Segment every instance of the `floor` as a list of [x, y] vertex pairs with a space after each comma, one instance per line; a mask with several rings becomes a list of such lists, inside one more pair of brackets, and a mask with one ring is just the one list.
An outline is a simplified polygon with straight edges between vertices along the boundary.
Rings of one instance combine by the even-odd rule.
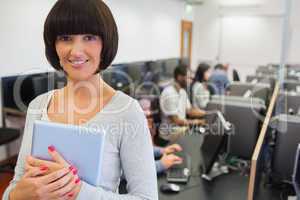
[[[8, 173], [0, 172], [0, 199], [2, 199], [2, 196], [6, 188], [9, 184], [9, 183], [12, 179], [13, 177], [13, 173]], [[13, 156], [13, 157], [7, 160], [0, 162], [0, 165], [7, 164], [7, 163], [14, 164], [16, 163], [17, 157], [18, 156]]]

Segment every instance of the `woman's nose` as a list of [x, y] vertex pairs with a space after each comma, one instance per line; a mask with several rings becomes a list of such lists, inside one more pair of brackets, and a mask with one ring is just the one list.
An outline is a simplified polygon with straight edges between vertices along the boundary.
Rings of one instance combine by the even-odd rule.
[[75, 57], [80, 56], [83, 54], [84, 46], [82, 43], [83, 42], [77, 41], [76, 40], [72, 43], [70, 51], [71, 56], [77, 56]]

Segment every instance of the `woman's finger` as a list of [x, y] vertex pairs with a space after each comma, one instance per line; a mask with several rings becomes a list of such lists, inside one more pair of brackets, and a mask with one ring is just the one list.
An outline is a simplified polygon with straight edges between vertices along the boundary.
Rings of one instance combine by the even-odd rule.
[[31, 156], [28, 156], [26, 159], [26, 161], [30, 166], [35, 167], [46, 166], [50, 166], [54, 164], [53, 162], [39, 159], [36, 158]]
[[48, 152], [53, 160], [58, 163], [62, 164], [67, 167], [68, 166], [69, 166], [68, 162], [65, 161], [63, 157], [59, 154], [53, 145], [52, 145], [48, 147]]
[[52, 192], [56, 194], [55, 196], [57, 197], [57, 195], [60, 196], [62, 196], [66, 193], [60, 193], [55, 191], [60, 191], [60, 189], [64, 187], [71, 182], [73, 182], [74, 177], [72, 173], [69, 173], [63, 177], [62, 178], [55, 181], [51, 183], [46, 186], [47, 190], [47, 191]]
[[69, 173], [71, 173], [71, 170], [67, 168], [63, 168], [59, 170], [58, 170], [47, 175], [43, 177], [42, 178], [42, 183], [44, 184], [48, 184], [59, 179], [63, 177]]
[[29, 169], [27, 170], [29, 171], [25, 172], [24, 177], [26, 178], [30, 178], [39, 176], [44, 175], [48, 172], [49, 168], [46, 166], [43, 166], [39, 167], [32, 167]]

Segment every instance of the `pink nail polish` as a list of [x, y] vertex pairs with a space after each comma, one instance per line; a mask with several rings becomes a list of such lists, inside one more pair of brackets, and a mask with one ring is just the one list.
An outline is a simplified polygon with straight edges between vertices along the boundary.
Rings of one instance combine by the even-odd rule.
[[72, 166], [70, 166], [69, 169], [71, 171], [75, 168]]
[[48, 167], [46, 166], [40, 166], [40, 170], [43, 171], [49, 170], [48, 169]]
[[52, 145], [48, 147], [48, 149], [50, 152], [54, 152], [55, 151], [55, 147]]
[[68, 196], [69, 197], [73, 197], [73, 193], [69, 193]]
[[78, 177], [75, 181], [75, 184], [79, 184], [80, 183], [80, 179]]
[[73, 175], [76, 175], [78, 172], [79, 171], [75, 168], [73, 171]]

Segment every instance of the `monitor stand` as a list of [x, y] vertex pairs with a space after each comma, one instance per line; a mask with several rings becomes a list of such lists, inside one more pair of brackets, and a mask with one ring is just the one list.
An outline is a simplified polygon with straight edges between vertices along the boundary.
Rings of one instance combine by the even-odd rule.
[[295, 196], [288, 196], [288, 200], [297, 200], [297, 197]]
[[221, 165], [217, 162], [215, 162], [209, 174], [202, 174], [202, 178], [208, 181], [212, 181], [215, 178], [219, 176], [224, 174], [228, 174], [229, 172], [228, 166], [224, 165]]

